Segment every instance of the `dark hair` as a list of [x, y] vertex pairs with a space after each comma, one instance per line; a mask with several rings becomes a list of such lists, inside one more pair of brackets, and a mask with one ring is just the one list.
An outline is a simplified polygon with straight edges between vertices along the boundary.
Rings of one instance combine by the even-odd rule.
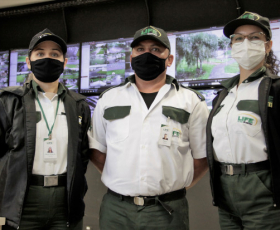
[[265, 64], [264, 64], [266, 68], [268, 68], [272, 74], [277, 75], [279, 73], [280, 69], [280, 62], [275, 55], [273, 51], [274, 50], [271, 50], [268, 55], [265, 60]]

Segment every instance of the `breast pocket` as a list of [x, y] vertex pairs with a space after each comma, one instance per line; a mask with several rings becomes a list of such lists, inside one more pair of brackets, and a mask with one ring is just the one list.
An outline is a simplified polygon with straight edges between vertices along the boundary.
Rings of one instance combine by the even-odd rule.
[[258, 100], [240, 100], [237, 105], [238, 113], [236, 131], [240, 134], [245, 134], [252, 137], [258, 134], [261, 130], [261, 123], [262, 125], [258, 104]]
[[190, 115], [190, 113], [189, 113], [183, 109], [169, 106], [162, 106], [162, 114], [165, 116], [164, 121], [161, 122], [164, 124], [166, 124], [166, 121], [169, 117], [170, 119], [169, 124], [167, 124], [171, 129], [172, 127], [172, 144], [180, 144], [182, 141], [182, 135], [188, 133], [185, 133], [187, 128], [185, 124], [187, 123]]
[[131, 106], [117, 106], [113, 107], [106, 108], [103, 116], [105, 120], [106, 118], [107, 124], [106, 137], [108, 141], [115, 143], [115, 142], [119, 142], [124, 140], [128, 137], [129, 133], [129, 127], [130, 117], [129, 115], [131, 110]]

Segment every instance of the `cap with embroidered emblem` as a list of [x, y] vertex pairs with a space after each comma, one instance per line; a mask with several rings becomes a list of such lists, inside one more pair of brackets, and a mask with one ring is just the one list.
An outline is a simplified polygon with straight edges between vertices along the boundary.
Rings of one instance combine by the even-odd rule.
[[140, 42], [144, 40], [149, 40], [149, 39], [157, 41], [163, 45], [170, 50], [170, 43], [166, 32], [162, 29], [152, 26], [148, 26], [144, 28], [139, 30], [135, 33], [133, 42], [131, 44], [132, 49], [134, 47]]
[[63, 53], [64, 55], [67, 51], [67, 46], [64, 40], [60, 37], [56, 35], [48, 29], [47, 28], [42, 31], [36, 34], [32, 39], [29, 46], [29, 50], [28, 53], [30, 57], [30, 55], [32, 50], [40, 43], [44, 41], [52, 41], [56, 43], [60, 46]]
[[229, 38], [230, 38], [230, 35], [234, 34], [234, 32], [239, 26], [246, 25], [254, 25], [259, 27], [264, 30], [264, 31], [270, 40], [272, 36], [272, 35], [270, 27], [269, 19], [260, 15], [259, 14], [247, 11], [246, 12], [236, 19], [233, 20], [226, 24], [226, 25], [223, 30], [225, 36]]

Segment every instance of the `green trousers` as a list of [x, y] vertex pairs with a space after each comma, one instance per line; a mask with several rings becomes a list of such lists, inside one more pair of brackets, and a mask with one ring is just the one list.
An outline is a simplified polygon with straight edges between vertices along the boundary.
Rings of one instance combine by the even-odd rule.
[[280, 230], [280, 207], [274, 207], [273, 199], [271, 189], [271, 173], [267, 170], [263, 170], [261, 171], [253, 172], [242, 175], [221, 175], [220, 178], [218, 197], [219, 215], [220, 226], [222, 230]]
[[[27, 196], [25, 200], [20, 223], [19, 229], [22, 230], [82, 230], [83, 224], [82, 220], [76, 223], [71, 224], [69, 228], [67, 225], [68, 219], [66, 187], [51, 187], [45, 188], [41, 186], [30, 186], [28, 192]], [[2, 230], [16, 230], [9, 226], [3, 226]]]
[[124, 201], [117, 197], [107, 193], [104, 195], [102, 203], [100, 209], [100, 223], [99, 221], [100, 230], [168, 230], [189, 230], [188, 204], [186, 197], [174, 201], [164, 202], [168, 205], [174, 210], [171, 216], [162, 206], [159, 202], [154, 205], [148, 206], [138, 206]]

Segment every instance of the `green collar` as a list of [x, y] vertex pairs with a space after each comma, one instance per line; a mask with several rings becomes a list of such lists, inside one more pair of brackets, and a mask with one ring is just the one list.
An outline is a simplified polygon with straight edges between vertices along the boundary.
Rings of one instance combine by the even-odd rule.
[[[264, 66], [263, 66], [257, 70], [253, 73], [246, 79], [241, 83], [247, 83], [252, 82], [258, 79], [264, 75], [266, 71], [266, 67]], [[236, 86], [238, 83], [240, 78], [240, 74], [237, 75], [229, 79], [222, 81], [221, 84], [222, 85], [229, 90]]]
[[[67, 92], [64, 86], [63, 86], [60, 82], [58, 86], [58, 90], [57, 94], [61, 99], [62, 101], [65, 97]], [[33, 80], [31, 80], [31, 85], [35, 93], [36, 99], [38, 96], [38, 91], [43, 92], [44, 92], [38, 84]]]
[[[168, 75], [166, 75], [166, 82], [164, 83], [169, 84], [175, 83], [173, 84], [176, 86], [177, 92], [179, 89], [179, 85], [176, 79]], [[135, 83], [135, 75], [132, 75], [130, 76], [125, 79], [125, 84], [129, 82], [131, 83]]]

